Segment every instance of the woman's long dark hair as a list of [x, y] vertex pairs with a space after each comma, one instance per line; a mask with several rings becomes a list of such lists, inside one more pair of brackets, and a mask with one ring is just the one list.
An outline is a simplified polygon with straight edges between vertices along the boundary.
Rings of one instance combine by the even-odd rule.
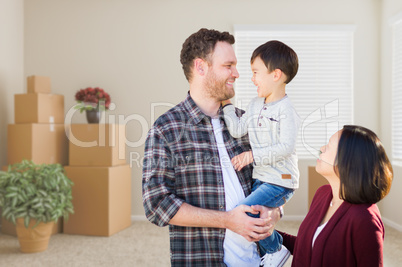
[[356, 204], [369, 203], [376, 203], [386, 196], [389, 192], [393, 178], [393, 169], [381, 142], [374, 132], [366, 128], [359, 126], [345, 125], [341, 133], [341, 136], [339, 141], [337, 155], [335, 161], [334, 168], [340, 179], [340, 198], [348, 202]]

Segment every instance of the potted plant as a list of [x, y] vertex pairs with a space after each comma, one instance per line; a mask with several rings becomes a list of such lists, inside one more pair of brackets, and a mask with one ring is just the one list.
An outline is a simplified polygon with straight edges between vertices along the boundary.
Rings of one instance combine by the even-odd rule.
[[82, 89], [78, 91], [75, 96], [75, 100], [79, 103], [75, 107], [75, 109], [79, 109], [81, 113], [86, 111], [86, 115], [88, 123], [99, 123], [100, 111], [108, 110], [111, 102], [110, 95], [101, 88], [97, 87], [93, 88], [88, 86], [88, 88]]
[[29, 253], [43, 251], [47, 249], [48, 243], [52, 229], [58, 219], [63, 216], [67, 220], [69, 213], [74, 213], [72, 202], [71, 188], [73, 184], [71, 180], [66, 177], [63, 167], [59, 164], [44, 164], [38, 165], [30, 161], [25, 160], [20, 163], [10, 165], [7, 172], [0, 171], [0, 205], [2, 208], [2, 216], [9, 221], [16, 224], [17, 235], [19, 239], [21, 251]]

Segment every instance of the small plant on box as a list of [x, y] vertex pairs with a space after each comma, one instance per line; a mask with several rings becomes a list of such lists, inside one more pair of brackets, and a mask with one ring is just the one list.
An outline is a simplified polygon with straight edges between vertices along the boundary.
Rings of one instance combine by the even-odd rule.
[[81, 114], [83, 111], [92, 110], [105, 110], [109, 109], [109, 108], [111, 101], [110, 95], [103, 90], [104, 89], [97, 87], [93, 88], [91, 87], [87, 87], [89, 88], [82, 89], [76, 92], [75, 99], [78, 103], [75, 107], [75, 108], [80, 110]]
[[16, 223], [17, 218], [23, 218], [25, 226], [27, 228], [31, 220], [36, 220], [36, 225], [42, 222], [46, 223], [54, 221], [55, 223], [62, 216], [67, 220], [69, 213], [74, 213], [72, 202], [72, 195], [71, 190], [73, 183], [65, 174], [64, 169], [60, 164], [45, 164], [37, 165], [30, 161], [25, 160], [20, 163], [10, 165], [7, 172], [0, 171], [0, 206], [3, 207], [2, 212], [2, 216], [10, 222]]

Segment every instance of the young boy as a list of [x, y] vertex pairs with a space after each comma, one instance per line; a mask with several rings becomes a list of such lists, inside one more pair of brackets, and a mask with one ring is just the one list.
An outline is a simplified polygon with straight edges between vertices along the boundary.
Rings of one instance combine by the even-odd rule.
[[[262, 205], [270, 207], [278, 207], [284, 205], [293, 195], [294, 191], [299, 185], [299, 173], [295, 148], [297, 135], [301, 120], [286, 93], [285, 87], [296, 75], [298, 68], [298, 59], [296, 53], [287, 45], [278, 41], [270, 41], [256, 48], [251, 57], [251, 67], [253, 74], [252, 81], [257, 87], [258, 96], [251, 101], [246, 112], [240, 118], [236, 115], [234, 106], [230, 104], [230, 100], [222, 102], [225, 121], [232, 136], [238, 138], [248, 133], [252, 151], [242, 153], [232, 159], [233, 166], [238, 171], [250, 163], [254, 164], [253, 176], [254, 182], [251, 194], [238, 205]], [[290, 254], [288, 250], [282, 246], [282, 236], [275, 231], [271, 236], [259, 242], [260, 254], [264, 255], [262, 263], [278, 251], [274, 257], [279, 260], [278, 266], [283, 266]], [[248, 214], [255, 217], [260, 215]]]

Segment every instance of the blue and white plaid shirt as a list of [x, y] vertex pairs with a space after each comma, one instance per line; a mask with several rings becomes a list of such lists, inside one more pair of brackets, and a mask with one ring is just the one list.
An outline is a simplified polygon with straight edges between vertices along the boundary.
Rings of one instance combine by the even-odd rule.
[[[183, 202], [198, 207], [212, 210], [225, 211], [225, 192], [218, 150], [211, 122], [211, 118], [203, 113], [188, 94], [185, 100], [158, 118], [148, 133], [145, 148], [143, 174], [143, 202], [147, 218], [153, 223], [159, 226], [166, 226], [179, 209]], [[225, 236], [225, 229], [214, 228], [184, 227], [169, 224], [171, 259], [172, 266], [225, 266], [223, 261], [224, 253], [223, 244]], [[223, 126], [223, 138], [230, 158], [250, 149], [248, 138], [234, 139], [229, 133], [224, 122], [222, 110], [219, 110], [220, 122]], [[252, 181], [252, 168], [251, 164], [236, 173], [246, 196], [250, 194]]]

